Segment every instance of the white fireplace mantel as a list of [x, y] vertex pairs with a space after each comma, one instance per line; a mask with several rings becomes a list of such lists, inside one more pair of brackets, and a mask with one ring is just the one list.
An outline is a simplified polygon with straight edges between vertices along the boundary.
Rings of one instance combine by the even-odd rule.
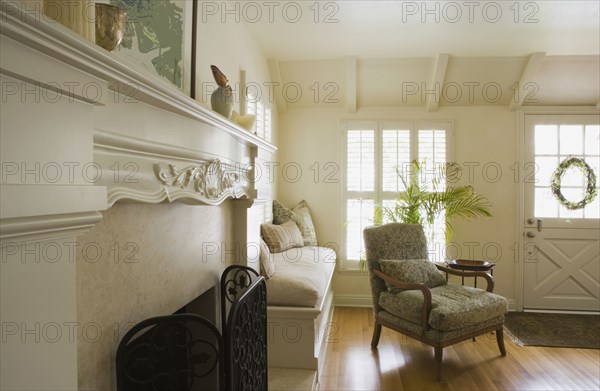
[[[251, 168], [259, 149], [271, 154], [276, 150], [275, 146], [202, 106], [166, 82], [140, 71], [135, 67], [55, 22], [17, 2], [2, 2], [2, 55], [0, 59], [0, 72], [3, 78], [5, 110], [17, 111], [16, 122], [21, 122], [19, 116], [29, 115], [37, 117], [39, 123], [25, 124], [3, 121], [3, 162], [7, 162], [7, 175], [2, 177], [3, 192], [12, 195], [20, 193], [13, 187], [19, 185], [70, 185], [80, 194], [88, 193], [84, 199], [98, 198], [98, 187], [107, 187], [106, 207], [121, 199], [153, 203], [178, 201], [216, 205], [228, 198], [255, 198]], [[30, 127], [26, 131], [34, 141], [38, 132], [50, 133], [41, 127], [45, 115], [49, 121], [60, 119], [65, 125], [78, 127], [77, 133], [85, 129], [90, 134], [72, 136], [58, 123], [54, 124], [56, 133], [51, 141], [63, 148], [65, 143], [72, 143], [72, 150], [86, 151], [61, 162], [63, 155], [45, 159], [35, 148], [52, 148], [51, 144], [10, 145], [12, 141], [19, 142], [16, 133], [23, 133], [21, 127]], [[45, 177], [43, 170], [53, 170], [47, 165], [58, 165], [62, 171], [58, 183]], [[17, 217], [15, 205], [2, 205], [12, 219]], [[25, 173], [40, 164], [41, 179]], [[82, 172], [72, 172], [74, 163], [80, 163]], [[197, 175], [192, 181], [180, 181], [190, 175]], [[89, 172], [95, 169], [102, 172], [98, 175]], [[75, 176], [64, 182], [66, 175]], [[77, 123], [78, 115], [85, 123]], [[27, 159], [27, 155], [36, 155], [33, 159]], [[19, 155], [19, 159], [6, 159], [12, 157]]]
[[[129, 98], [144, 102], [156, 107], [194, 119], [228, 134], [246, 145], [263, 149], [268, 152], [274, 152], [277, 147], [249, 132], [220, 115], [201, 106], [194, 100], [186, 96], [175, 87], [149, 74], [144, 73], [135, 66], [94, 44], [61, 25], [36, 12], [28, 11], [28, 6], [19, 7], [18, 2], [1, 2], [2, 34], [77, 69], [106, 82], [109, 88], [116, 91], [120, 90]], [[61, 92], [67, 96], [72, 95], [83, 100], [89, 99], [76, 86], [72, 89], [65, 83]], [[60, 81], [47, 77], [51, 87], [61, 87]], [[102, 100], [99, 102], [95, 100], [91, 103], [103, 104]], [[135, 92], [131, 94], [131, 85], [135, 88]]]
[[[71, 249], [78, 236], [90, 229], [101, 219], [101, 213], [118, 201], [156, 203], [177, 201], [191, 204], [218, 205], [228, 199], [244, 199], [233, 207], [240, 223], [234, 229], [241, 242], [249, 236], [246, 212], [256, 196], [252, 168], [259, 151], [273, 153], [275, 146], [202, 106], [172, 86], [127, 64], [116, 56], [93, 44], [57, 23], [19, 6], [23, 2], [2, 0], [0, 12], [0, 81], [2, 85], [2, 110], [0, 122], [2, 176], [0, 184], [1, 322], [12, 326], [2, 343], [0, 389], [77, 389], [77, 342], [65, 338], [55, 341], [28, 342], [33, 336], [26, 331], [49, 324], [66, 325], [76, 321], [75, 261]], [[90, 96], [90, 85], [99, 93]]]

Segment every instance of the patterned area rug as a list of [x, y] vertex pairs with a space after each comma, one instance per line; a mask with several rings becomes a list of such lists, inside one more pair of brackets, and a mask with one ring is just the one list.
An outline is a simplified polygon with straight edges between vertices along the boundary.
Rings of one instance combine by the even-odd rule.
[[582, 315], [560, 314], [515, 312], [511, 312], [506, 315], [505, 326], [508, 336], [517, 344], [523, 346], [563, 347], [600, 349], [600, 315]]

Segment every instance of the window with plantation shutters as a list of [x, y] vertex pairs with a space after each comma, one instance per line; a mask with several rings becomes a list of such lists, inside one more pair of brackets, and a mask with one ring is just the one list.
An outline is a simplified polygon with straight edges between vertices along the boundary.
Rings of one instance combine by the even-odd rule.
[[[451, 123], [444, 121], [429, 123], [414, 121], [395, 122], [383, 121], [362, 122], [358, 121], [343, 122], [344, 180], [342, 194], [342, 215], [344, 220], [341, 251], [344, 261], [342, 267], [348, 269], [357, 268], [360, 260], [364, 258], [364, 246], [362, 234], [363, 229], [374, 224], [375, 210], [378, 205], [392, 207], [395, 203], [399, 192], [405, 189], [399, 175], [403, 175], [407, 179], [410, 174], [409, 165], [412, 160], [426, 163], [425, 174], [419, 179], [422, 186], [431, 186], [431, 174], [437, 165], [447, 163], [449, 156]], [[430, 259], [440, 261], [444, 245], [444, 222], [442, 216], [426, 234], [434, 239], [430, 243]], [[438, 188], [443, 189], [446, 184], [440, 184]]]
[[346, 143], [345, 147], [346, 157], [346, 175], [344, 213], [347, 222], [345, 235], [346, 251], [347, 257], [358, 260], [363, 252], [362, 230], [372, 224], [372, 219], [375, 211], [376, 187], [376, 130], [373, 123], [356, 123], [347, 128], [345, 134]]
[[[249, 93], [246, 97], [245, 115], [254, 115], [256, 118], [254, 128], [255, 134], [268, 142], [272, 141], [272, 109]], [[256, 184], [262, 202], [256, 202], [255, 207], [258, 211], [258, 218], [261, 223], [271, 223], [273, 219], [272, 206], [272, 183], [270, 183], [267, 176], [262, 176]], [[262, 165], [260, 155], [257, 159], [257, 165]]]
[[251, 95], [248, 95], [246, 103], [246, 114], [251, 115], [255, 115], [256, 117], [254, 128], [257, 135], [267, 141], [271, 142], [272, 132], [272, 109]]
[[349, 130], [347, 134], [347, 146], [348, 166], [347, 164], [348, 175], [347, 190], [351, 192], [373, 192], [375, 189], [375, 179], [374, 175], [375, 165], [375, 132], [372, 128], [365, 130]]
[[264, 109], [264, 129], [262, 137], [266, 140], [270, 142], [272, 141], [272, 113], [271, 109], [265, 106]]
[[[427, 162], [420, 179], [421, 185], [434, 191], [432, 181], [434, 173], [448, 162], [446, 149], [446, 130], [434, 129], [420, 129], [418, 132], [418, 161], [423, 162]], [[444, 213], [437, 220], [432, 227], [425, 227], [426, 235], [433, 238], [433, 248], [430, 248], [430, 253], [438, 261], [444, 260], [441, 251], [445, 243], [444, 218]], [[446, 182], [442, 182], [437, 185], [437, 190], [441, 191], [445, 190]]]
[[398, 171], [407, 166], [411, 160], [410, 148], [411, 142], [411, 133], [409, 129], [383, 129], [382, 134], [382, 165], [383, 169], [382, 188], [384, 192], [396, 192], [404, 190], [403, 184], [398, 175]]

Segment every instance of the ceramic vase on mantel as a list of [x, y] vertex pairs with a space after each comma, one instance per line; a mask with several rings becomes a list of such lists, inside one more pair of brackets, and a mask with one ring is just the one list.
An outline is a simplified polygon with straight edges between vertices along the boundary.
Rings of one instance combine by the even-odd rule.
[[218, 88], [211, 94], [211, 106], [212, 110], [229, 119], [231, 116], [234, 100], [232, 90], [228, 83], [227, 77], [215, 66], [211, 65], [213, 76], [218, 86]]

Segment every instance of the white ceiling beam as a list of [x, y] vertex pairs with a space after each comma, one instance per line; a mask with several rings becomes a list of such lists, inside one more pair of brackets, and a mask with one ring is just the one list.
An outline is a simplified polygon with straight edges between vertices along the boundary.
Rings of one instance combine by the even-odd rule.
[[509, 105], [509, 110], [514, 111], [520, 108], [523, 104], [528, 94], [527, 85], [533, 81], [535, 76], [538, 72], [545, 57], [546, 53], [544, 52], [537, 52], [531, 54], [522, 74]]
[[283, 84], [280, 71], [279, 63], [277, 59], [269, 59], [267, 60], [271, 81], [275, 87], [272, 91], [275, 96], [275, 103], [277, 107], [280, 114], [285, 114], [287, 111], [287, 104], [283, 96], [282, 88]]
[[439, 106], [439, 102], [441, 99], [441, 93], [445, 79], [448, 64], [450, 55], [445, 53], [439, 53], [437, 56], [435, 65], [433, 71], [433, 73], [429, 87], [430, 91], [437, 91], [433, 94], [431, 93], [427, 93], [426, 108], [428, 112], [434, 112], [438, 110]]
[[357, 110], [357, 58], [352, 56], [346, 58], [346, 108], [347, 112], [351, 113], [355, 113]]

